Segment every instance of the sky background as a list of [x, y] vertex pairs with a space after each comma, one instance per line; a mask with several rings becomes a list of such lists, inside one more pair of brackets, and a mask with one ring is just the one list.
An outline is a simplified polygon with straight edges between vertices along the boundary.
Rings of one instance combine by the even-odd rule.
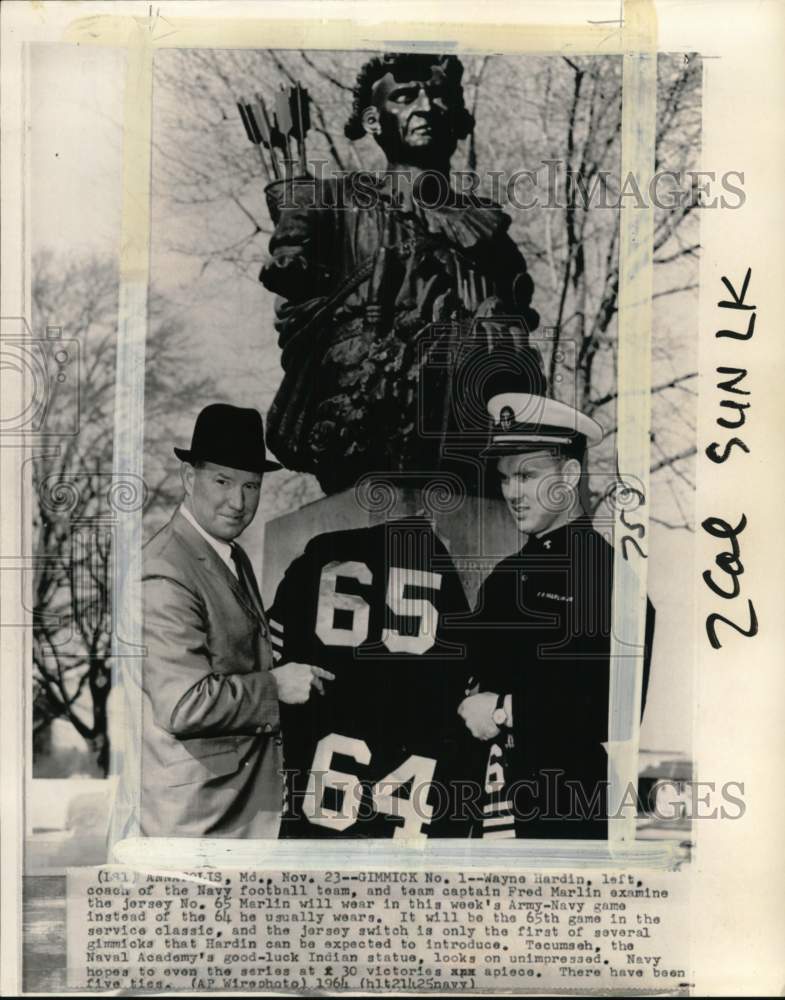
[[[49, 248], [67, 256], [119, 253], [122, 191], [124, 52], [98, 47], [46, 46], [34, 46], [31, 55], [31, 227], [33, 251]], [[277, 349], [271, 325], [272, 297], [257, 283], [226, 268], [201, 272], [198, 260], [169, 251], [153, 231], [152, 281], [171, 301], [188, 330], [189, 350], [182, 363], [216, 378], [222, 398], [264, 410], [277, 383]], [[700, 580], [692, 561], [692, 534], [652, 526], [649, 550], [649, 591], [658, 615], [650, 697], [641, 739], [644, 749], [689, 752], [692, 705], [690, 678], [696, 630], [692, 593]], [[687, 339], [696, 328], [697, 294], [679, 299], [678, 321]], [[256, 523], [247, 547], [254, 553], [260, 552], [263, 524]], [[179, 414], [184, 435], [189, 436], [194, 414]]]

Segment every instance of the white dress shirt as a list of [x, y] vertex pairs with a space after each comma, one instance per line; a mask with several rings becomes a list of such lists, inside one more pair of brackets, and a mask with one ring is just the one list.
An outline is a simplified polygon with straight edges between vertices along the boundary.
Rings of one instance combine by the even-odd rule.
[[231, 544], [220, 539], [216, 538], [205, 531], [185, 505], [181, 504], [179, 508], [180, 512], [211, 546], [226, 565], [236, 579], [238, 576], [237, 570], [234, 562], [232, 558], [232, 548]]

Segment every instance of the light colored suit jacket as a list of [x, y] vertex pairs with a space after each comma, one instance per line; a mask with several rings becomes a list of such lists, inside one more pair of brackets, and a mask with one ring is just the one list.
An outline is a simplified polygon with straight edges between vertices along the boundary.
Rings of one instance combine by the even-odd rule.
[[[141, 833], [148, 836], [227, 837], [276, 837], [282, 805], [282, 791], [279, 711], [268, 627], [258, 591], [250, 597], [213, 548], [179, 511], [143, 548], [143, 582], [145, 656], [143, 661], [142, 694]], [[249, 561], [240, 548], [248, 576], [253, 577]]]

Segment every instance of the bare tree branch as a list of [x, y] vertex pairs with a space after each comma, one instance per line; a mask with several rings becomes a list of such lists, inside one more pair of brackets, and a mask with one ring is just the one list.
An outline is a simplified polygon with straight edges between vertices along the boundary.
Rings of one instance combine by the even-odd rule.
[[649, 473], [653, 474], [664, 468], [669, 467], [694, 455], [698, 452], [696, 446], [691, 446], [676, 454], [668, 456], [651, 465]]
[[[663, 383], [652, 387], [651, 392], [653, 394], [659, 393], [679, 385], [683, 382], [697, 377], [698, 372], [690, 372]], [[594, 409], [598, 408], [618, 398], [619, 392], [611, 392], [590, 402]]]

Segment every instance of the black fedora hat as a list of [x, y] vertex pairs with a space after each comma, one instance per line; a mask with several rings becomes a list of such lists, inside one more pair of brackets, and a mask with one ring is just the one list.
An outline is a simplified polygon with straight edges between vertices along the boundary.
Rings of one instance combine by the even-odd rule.
[[175, 455], [183, 461], [192, 464], [199, 461], [206, 461], [229, 468], [258, 473], [282, 469], [281, 464], [267, 460], [264, 438], [262, 417], [257, 410], [250, 408], [241, 408], [226, 404], [217, 403], [206, 406], [199, 414], [195, 423], [190, 449], [173, 448]]

